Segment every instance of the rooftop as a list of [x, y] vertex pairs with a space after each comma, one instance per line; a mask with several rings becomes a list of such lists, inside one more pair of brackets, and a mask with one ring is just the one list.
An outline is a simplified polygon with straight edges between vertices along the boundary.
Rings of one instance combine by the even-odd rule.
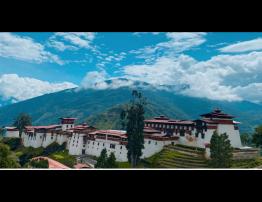
[[50, 158], [46, 157], [39, 156], [39, 157], [32, 158], [32, 160], [48, 160], [50, 170], [51, 169], [70, 169], [70, 168], [61, 163]]

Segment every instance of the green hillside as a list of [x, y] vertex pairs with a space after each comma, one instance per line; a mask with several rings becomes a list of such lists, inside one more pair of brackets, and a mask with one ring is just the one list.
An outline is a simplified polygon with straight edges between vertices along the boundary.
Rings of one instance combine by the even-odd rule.
[[[11, 105], [0, 107], [0, 125], [11, 125], [16, 116], [21, 112], [25, 112], [31, 115], [33, 120], [33, 124], [38, 125], [59, 123], [58, 117], [74, 117], [78, 118], [78, 123], [86, 121], [100, 128], [119, 128], [119, 113], [124, 104], [128, 103], [130, 99], [132, 89], [127, 87], [122, 87], [124, 88], [100, 90], [90, 90], [92, 89], [82, 90], [72, 89], [45, 95]], [[222, 102], [199, 98], [195, 98], [181, 95], [161, 90], [157, 90], [152, 88], [146, 88], [141, 90], [144, 96], [147, 98], [148, 104], [146, 108], [146, 118], [162, 114], [172, 118], [183, 119], [194, 119], [199, 118], [199, 115], [210, 111], [217, 107], [221, 108], [226, 112], [237, 116], [236, 120], [243, 122], [240, 126], [242, 131], [250, 131], [258, 124], [262, 124], [262, 106], [248, 102]]]

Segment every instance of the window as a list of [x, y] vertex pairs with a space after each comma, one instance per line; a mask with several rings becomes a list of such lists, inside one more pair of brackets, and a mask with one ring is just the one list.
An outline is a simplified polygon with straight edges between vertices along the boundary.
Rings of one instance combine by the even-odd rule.
[[99, 146], [99, 143], [96, 144]]
[[94, 144], [96, 142], [93, 142], [93, 146]]
[[[122, 149], [122, 146], [120, 146], [120, 149]], [[121, 153], [121, 152], [120, 151], [120, 153]]]
[[180, 136], [185, 136], [185, 131], [183, 130], [180, 131]]
[[174, 146], [174, 142], [170, 142], [172, 143], [170, 144]]
[[196, 136], [198, 139], [199, 133], [197, 131], [195, 134], [195, 138]]
[[152, 143], [150, 142], [152, 141], [148, 141], [148, 144]]
[[201, 133], [201, 138], [204, 139], [205, 138], [205, 134], [203, 133]]
[[110, 148], [115, 149], [115, 144], [110, 144]]
[[157, 145], [157, 142], [155, 142], [155, 145]]
[[103, 146], [105, 146], [105, 143], [103, 143]]

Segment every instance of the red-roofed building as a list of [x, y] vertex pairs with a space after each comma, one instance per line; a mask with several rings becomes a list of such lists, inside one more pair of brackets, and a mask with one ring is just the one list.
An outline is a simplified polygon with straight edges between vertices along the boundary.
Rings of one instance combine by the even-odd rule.
[[39, 156], [39, 157], [32, 158], [32, 160], [37, 160], [35, 161], [40, 160], [38, 161], [43, 160], [47, 160], [49, 165], [49, 169], [70, 169], [69, 167], [61, 163], [50, 158], [46, 157]]

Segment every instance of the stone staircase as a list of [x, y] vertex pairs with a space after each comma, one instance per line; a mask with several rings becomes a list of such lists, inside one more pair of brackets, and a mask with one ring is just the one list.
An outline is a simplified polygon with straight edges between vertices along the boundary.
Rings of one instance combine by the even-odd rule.
[[198, 148], [185, 146], [181, 145], [177, 145], [171, 146], [173, 145], [168, 145], [160, 152], [158, 157], [156, 166], [159, 168], [206, 168], [207, 166], [207, 162], [204, 156], [204, 150]]

